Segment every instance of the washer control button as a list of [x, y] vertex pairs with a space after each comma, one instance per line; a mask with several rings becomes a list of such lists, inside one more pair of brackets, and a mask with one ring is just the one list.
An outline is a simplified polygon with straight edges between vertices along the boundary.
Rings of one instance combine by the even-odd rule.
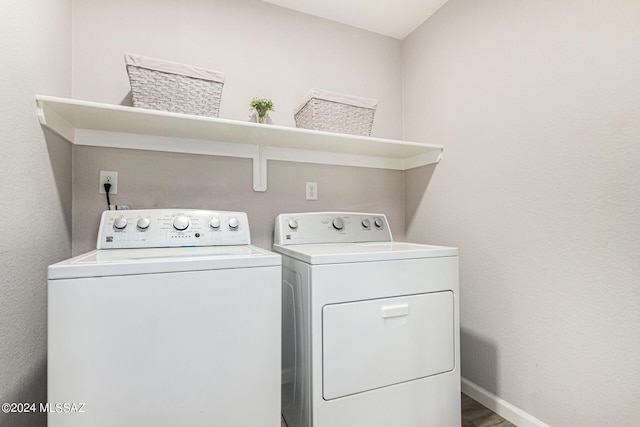
[[298, 228], [298, 224], [297, 220], [293, 219], [291, 219], [288, 221], [288, 225], [290, 229], [294, 230]]
[[334, 218], [332, 223], [333, 227], [337, 230], [342, 230], [344, 227], [344, 222], [342, 218], [336, 217], [338, 218]]
[[375, 218], [374, 223], [377, 229], [378, 228], [382, 228], [383, 226], [383, 222], [381, 218]]
[[209, 226], [214, 229], [219, 229], [219, 228], [221, 224], [220, 219], [216, 217], [213, 217], [209, 222]]
[[125, 229], [127, 225], [127, 221], [126, 219], [122, 217], [119, 217], [114, 220], [114, 225], [113, 223], [114, 228], [120, 230]]
[[150, 225], [150, 221], [149, 218], [140, 218], [137, 222], [137, 226], [140, 230], [144, 230], [148, 229]]
[[369, 229], [371, 226], [371, 221], [367, 218], [366, 218], [362, 220], [362, 225], [365, 229]]
[[190, 220], [187, 216], [183, 215], [180, 215], [175, 218], [173, 222], [173, 226], [176, 230], [181, 231], [185, 231], [191, 224]]
[[239, 220], [235, 217], [230, 217], [229, 220], [228, 224], [230, 229], [233, 230], [237, 230], [239, 226]]

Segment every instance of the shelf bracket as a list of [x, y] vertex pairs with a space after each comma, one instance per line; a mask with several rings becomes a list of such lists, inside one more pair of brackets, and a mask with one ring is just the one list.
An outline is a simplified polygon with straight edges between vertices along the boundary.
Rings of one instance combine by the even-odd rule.
[[42, 101], [38, 100], [36, 100], [37, 115], [39, 122], [42, 126], [47, 126], [46, 119], [44, 112], [44, 105]]
[[37, 99], [36, 104], [38, 120], [42, 126], [47, 128], [64, 138], [73, 143], [75, 142], [75, 128], [64, 119], [60, 115], [41, 100]]
[[257, 146], [257, 150], [256, 154], [253, 158], [253, 187], [254, 191], [259, 192], [265, 192], [267, 189], [267, 158], [265, 154], [264, 150], [262, 146]]

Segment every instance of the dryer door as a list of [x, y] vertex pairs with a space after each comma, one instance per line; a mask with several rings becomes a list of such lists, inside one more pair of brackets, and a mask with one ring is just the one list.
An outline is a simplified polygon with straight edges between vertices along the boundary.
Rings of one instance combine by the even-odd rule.
[[329, 400], [450, 371], [454, 369], [454, 295], [450, 290], [416, 295], [327, 305], [323, 307], [323, 398]]

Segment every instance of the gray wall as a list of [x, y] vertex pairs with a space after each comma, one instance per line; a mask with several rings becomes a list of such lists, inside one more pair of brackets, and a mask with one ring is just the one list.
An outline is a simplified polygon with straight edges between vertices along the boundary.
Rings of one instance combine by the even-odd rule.
[[[4, 220], [0, 224], [0, 371], [0, 402], [46, 402], [46, 266], [70, 256], [71, 200], [71, 150], [68, 143], [53, 135], [43, 132], [37, 120], [34, 94], [41, 93], [63, 96], [70, 96], [71, 38], [70, 0], [25, 0], [21, 1], [3, 1], [0, 7], [0, 50], [2, 57], [0, 119], [0, 173], [3, 183], [0, 187], [0, 197]], [[0, 414], [0, 426], [46, 426], [46, 414]]]
[[457, 245], [461, 254], [462, 375], [552, 426], [640, 425], [640, 411], [637, 400], [640, 393], [640, 239], [640, 167], [640, 2], [633, 0], [597, 1], [451, 0], [403, 43], [405, 138], [426, 140], [446, 145], [444, 158], [431, 178], [427, 191], [417, 183], [431, 176], [429, 167], [407, 173], [407, 232], [409, 239]]
[[[90, 147], [74, 147], [73, 156], [74, 168], [73, 249], [76, 254], [95, 249], [100, 214], [105, 208], [104, 196], [96, 194], [98, 170], [118, 170], [118, 196], [113, 196], [112, 201], [120, 200], [133, 201], [137, 208], [180, 207], [233, 210], [248, 212], [253, 244], [267, 249], [271, 248], [275, 216], [279, 213], [321, 210], [344, 210], [386, 213], [397, 236], [404, 236], [404, 200], [402, 172], [362, 168], [354, 168], [285, 162], [268, 162], [268, 192], [253, 192], [250, 160], [205, 156]], [[318, 181], [319, 201], [305, 201], [305, 181]]]
[[[143, 0], [134, 2], [119, 0], [106, 2], [75, 0], [73, 10], [73, 98], [100, 102], [129, 104], [129, 85], [122, 54], [128, 51], [222, 71], [227, 75], [219, 117], [247, 121], [249, 101], [255, 96], [273, 98], [276, 110], [271, 116], [276, 124], [294, 127], [293, 110], [312, 87], [374, 98], [379, 101], [372, 134], [379, 137], [400, 138], [402, 130], [401, 50], [400, 41], [255, 0], [187, 0], [178, 6], [172, 1]], [[399, 237], [404, 236], [404, 199], [402, 173], [386, 171], [304, 164], [269, 162], [268, 192], [258, 193], [252, 191], [250, 163], [235, 159], [74, 147], [74, 201], [73, 254], [94, 248], [99, 216], [105, 205], [104, 197], [96, 193], [99, 169], [119, 171], [118, 193], [111, 201], [136, 207], [187, 207], [246, 211], [250, 215], [253, 243], [270, 249], [274, 218], [279, 212], [333, 209], [354, 210], [371, 210], [388, 213]], [[304, 201], [306, 180], [319, 182], [319, 199], [316, 203]]]
[[93, 0], [74, 0], [73, 15], [73, 98], [110, 103], [128, 103], [129, 84], [123, 58], [124, 52], [131, 52], [226, 72], [226, 78], [219, 117], [237, 120], [247, 120], [252, 97], [269, 97], [274, 101], [276, 112], [271, 115], [276, 124], [294, 126], [292, 111], [312, 87], [378, 99], [379, 103], [373, 133], [380, 137], [399, 138], [401, 134], [402, 110], [400, 41], [276, 6], [259, 0], [186, 0], [178, 3], [168, 0], [113, 0], [108, 2]]

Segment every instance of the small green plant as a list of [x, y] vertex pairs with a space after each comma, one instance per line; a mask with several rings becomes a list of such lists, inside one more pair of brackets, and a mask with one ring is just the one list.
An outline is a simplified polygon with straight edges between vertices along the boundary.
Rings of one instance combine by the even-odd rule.
[[270, 99], [264, 98], [253, 98], [250, 104], [251, 109], [255, 110], [257, 114], [259, 123], [264, 123], [266, 114], [270, 111], [275, 111], [273, 103]]

